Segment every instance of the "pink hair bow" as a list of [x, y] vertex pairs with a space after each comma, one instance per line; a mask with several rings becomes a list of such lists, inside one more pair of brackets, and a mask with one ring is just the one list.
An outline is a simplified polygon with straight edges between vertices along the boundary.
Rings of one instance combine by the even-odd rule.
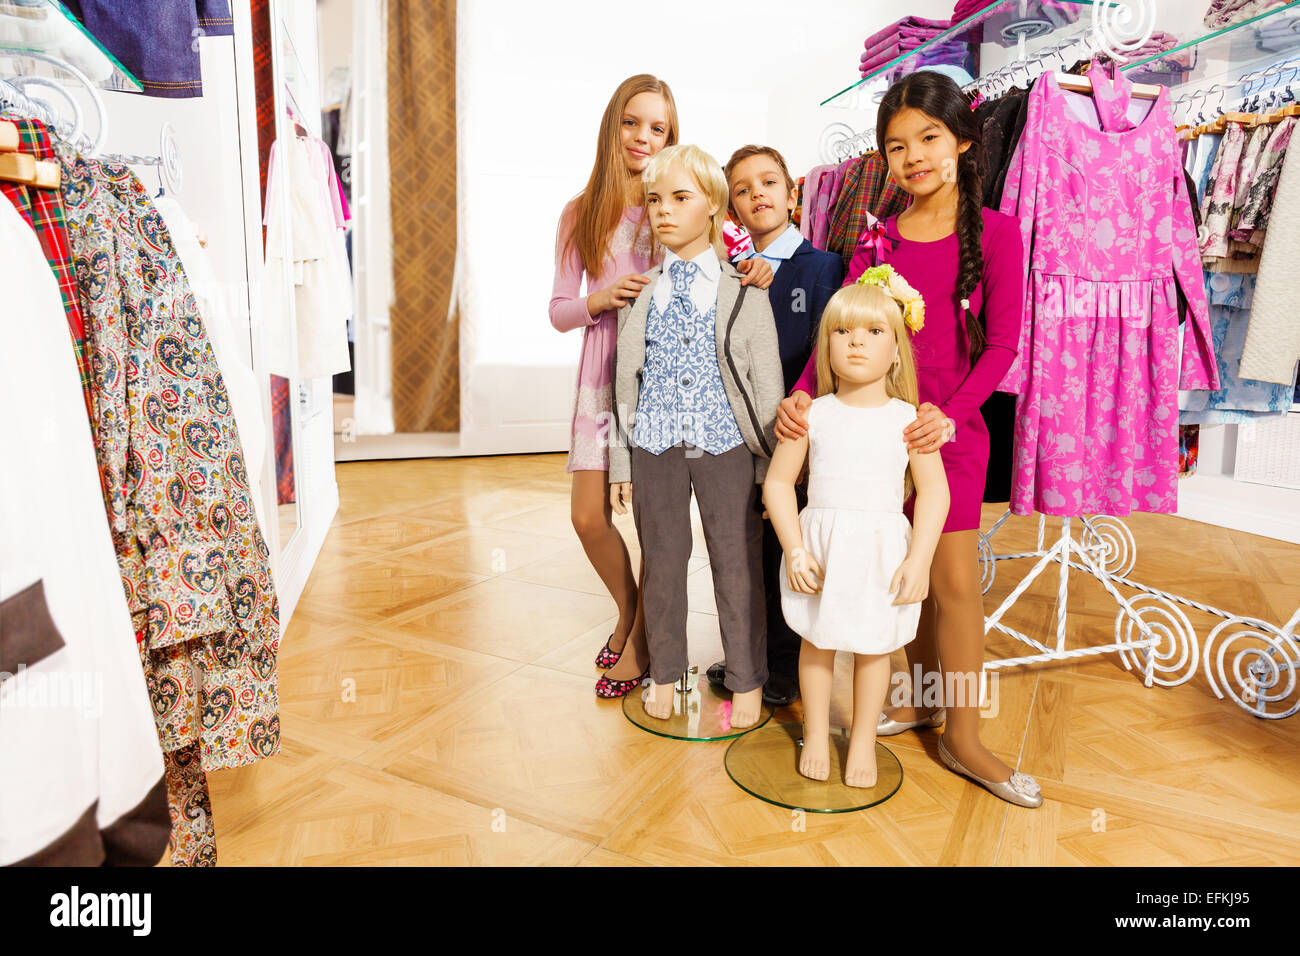
[[873, 261], [878, 261], [882, 251], [888, 251], [889, 246], [884, 223], [878, 220], [873, 226], [863, 233], [859, 241], [859, 248], [865, 248], [871, 250]]

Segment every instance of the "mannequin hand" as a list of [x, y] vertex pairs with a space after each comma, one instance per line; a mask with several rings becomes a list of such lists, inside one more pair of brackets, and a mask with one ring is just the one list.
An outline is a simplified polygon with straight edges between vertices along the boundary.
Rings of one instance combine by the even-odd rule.
[[795, 440], [807, 434], [807, 409], [812, 405], [812, 398], [804, 391], [797, 391], [780, 402], [778, 409], [778, 415], [775, 431], [779, 440]]
[[764, 290], [770, 286], [774, 277], [774, 273], [769, 262], [757, 256], [755, 256], [737, 263], [736, 268], [742, 275], [741, 285], [752, 285], [759, 289]]
[[890, 586], [890, 593], [896, 595], [893, 605], [903, 605], [921, 602], [928, 596], [929, 578], [929, 568], [927, 564], [909, 556], [900, 565], [894, 574]]
[[626, 274], [617, 279], [609, 286], [588, 296], [588, 311], [594, 316], [610, 310], [621, 308], [629, 301], [635, 301], [643, 287], [651, 281], [644, 274]]
[[937, 406], [927, 402], [918, 407], [918, 416], [902, 433], [909, 449], [928, 454], [937, 451], [941, 446], [955, 437], [955, 423], [950, 419]]
[[618, 514], [623, 515], [628, 513], [628, 508], [632, 503], [633, 485], [629, 482], [610, 483], [610, 500], [611, 508]]
[[820, 591], [822, 584], [820, 579], [824, 577], [822, 569], [812, 557], [802, 548], [795, 548], [786, 554], [787, 578], [791, 589], [801, 593], [813, 594]]

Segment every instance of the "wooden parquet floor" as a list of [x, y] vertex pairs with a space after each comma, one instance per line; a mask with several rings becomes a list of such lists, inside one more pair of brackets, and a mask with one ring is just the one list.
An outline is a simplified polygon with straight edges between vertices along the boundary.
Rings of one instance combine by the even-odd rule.
[[[936, 731], [911, 732], [885, 740], [906, 774], [900, 792], [878, 807], [853, 814], [796, 816], [741, 792], [722, 769], [726, 743], [681, 743], [644, 733], [623, 717], [620, 703], [595, 699], [593, 657], [614, 625], [615, 607], [587, 562], [569, 522], [569, 486], [561, 455], [339, 464], [340, 510], [283, 642], [279, 663], [283, 753], [270, 761], [211, 775], [219, 859], [224, 864], [314, 865], [491, 864], [519, 865], [794, 864], [1294, 865], [1300, 861], [1300, 719], [1262, 721], [1214, 695], [1203, 675], [1174, 688], [1148, 688], [1113, 655], [1007, 671], [1000, 676], [998, 713], [984, 721], [983, 740], [1007, 762], [1038, 777], [1047, 800], [1038, 811], [1010, 806], [948, 771], [938, 762]], [[1139, 546], [1135, 579], [1281, 625], [1300, 602], [1300, 547], [1164, 516], [1136, 515], [1129, 522]], [[706, 552], [699, 529], [690, 580], [692, 660], [702, 666], [722, 656]], [[1113, 641], [1115, 608], [1098, 584], [1077, 579], [1071, 597], [1070, 646]], [[1031, 588], [1006, 623], [1051, 643], [1057, 576], [1054, 567]], [[1036, 521], [1014, 518], [997, 538], [1000, 552], [1032, 548]], [[1003, 561], [986, 605], [991, 612], [1030, 565]], [[833, 707], [841, 724], [850, 712], [846, 669]], [[989, 656], [1020, 654], [1018, 643], [994, 634]], [[637, 555], [630, 515], [618, 525]], [[1193, 613], [1202, 640], [1215, 619]], [[798, 720], [798, 705], [778, 712], [778, 720]]]

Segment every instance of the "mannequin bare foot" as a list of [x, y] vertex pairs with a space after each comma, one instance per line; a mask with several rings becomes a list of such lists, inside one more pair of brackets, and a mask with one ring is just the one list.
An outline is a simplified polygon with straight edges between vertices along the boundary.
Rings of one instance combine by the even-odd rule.
[[1013, 770], [990, 751], [977, 739], [973, 741], [960, 739], [952, 734], [944, 733], [941, 738], [947, 751], [961, 764], [976, 775], [993, 782], [1004, 782], [1010, 779]]
[[845, 782], [847, 786], [866, 788], [875, 787], [877, 780], [877, 770], [875, 748], [876, 742], [874, 730], [864, 728], [864, 732], [851, 734], [845, 768]]
[[752, 726], [758, 721], [761, 712], [762, 700], [762, 686], [749, 691], [741, 693], [733, 693], [730, 723], [733, 728], [742, 728]]
[[815, 780], [827, 780], [829, 775], [829, 733], [810, 733], [805, 725], [803, 744], [800, 749], [799, 774]]
[[666, 684], [652, 683], [651, 691], [643, 703], [643, 708], [648, 716], [658, 719], [669, 719], [673, 713], [673, 699], [676, 686], [675, 682]]

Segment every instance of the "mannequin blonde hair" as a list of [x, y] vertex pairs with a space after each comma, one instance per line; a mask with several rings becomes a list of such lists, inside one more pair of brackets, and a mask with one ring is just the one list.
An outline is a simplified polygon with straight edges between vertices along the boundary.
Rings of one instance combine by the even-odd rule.
[[715, 159], [693, 143], [666, 147], [650, 159], [642, 175], [643, 183], [647, 190], [670, 166], [676, 165], [691, 175], [707, 200], [717, 206], [710, 225], [710, 242], [720, 259], [727, 259], [726, 246], [723, 237], [723, 228], [728, 208], [728, 190], [727, 181], [721, 167]]
[[[817, 384], [819, 396], [839, 391], [839, 378], [831, 367], [830, 346], [832, 332], [841, 329], [869, 328], [883, 322], [892, 330], [896, 345], [895, 360], [885, 378], [886, 393], [915, 407], [920, 404], [915, 363], [909, 331], [905, 323], [902, 305], [882, 286], [854, 284], [841, 289], [832, 296], [824, 309], [817, 340]], [[912, 494], [913, 484], [910, 465], [905, 476], [905, 498]]]

